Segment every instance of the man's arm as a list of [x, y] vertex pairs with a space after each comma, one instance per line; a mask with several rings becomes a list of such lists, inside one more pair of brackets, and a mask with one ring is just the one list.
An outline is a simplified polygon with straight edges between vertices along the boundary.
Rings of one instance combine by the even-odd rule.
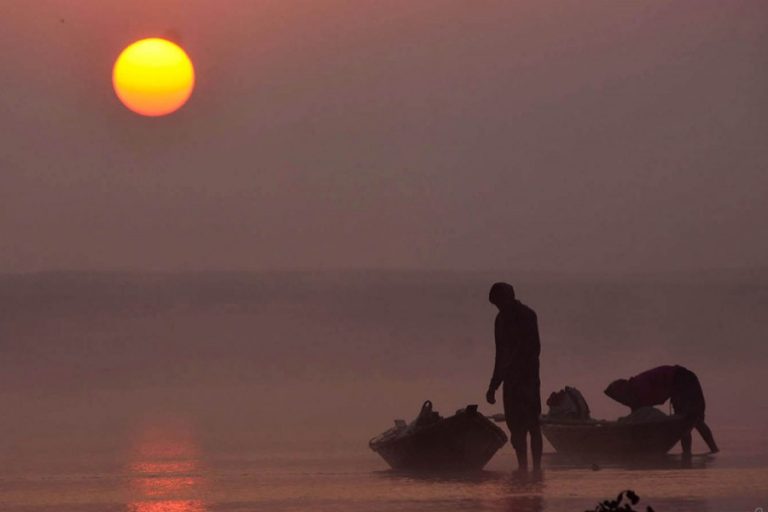
[[538, 319], [536, 313], [531, 309], [531, 316], [528, 325], [529, 332], [527, 333], [527, 337], [532, 353], [531, 355], [534, 355], [538, 358], [540, 355], [540, 339], [538, 323]]
[[504, 325], [504, 319], [499, 315], [496, 320], [495, 325], [495, 355], [494, 368], [493, 372], [486, 395], [486, 400], [491, 404], [495, 404], [495, 393], [505, 378], [509, 367], [511, 358], [509, 343], [507, 330]]
[[496, 345], [495, 353], [494, 368], [488, 389], [494, 392], [499, 388], [503, 381], [503, 365], [502, 363], [504, 358], [502, 353], [504, 348], [500, 346], [498, 335], [496, 336], [495, 347]]
[[502, 369], [505, 357], [504, 354], [506, 347], [504, 341], [504, 332], [503, 319], [500, 312], [495, 319], [494, 328], [495, 353], [493, 373], [490, 382], [489, 389], [497, 390], [503, 380], [503, 376]]

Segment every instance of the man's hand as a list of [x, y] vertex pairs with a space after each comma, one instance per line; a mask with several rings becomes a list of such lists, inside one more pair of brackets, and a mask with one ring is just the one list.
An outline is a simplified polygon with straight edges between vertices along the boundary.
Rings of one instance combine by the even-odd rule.
[[495, 394], [495, 390], [489, 388], [486, 394], [486, 400], [489, 404], [493, 404], [492, 405], [496, 403]]

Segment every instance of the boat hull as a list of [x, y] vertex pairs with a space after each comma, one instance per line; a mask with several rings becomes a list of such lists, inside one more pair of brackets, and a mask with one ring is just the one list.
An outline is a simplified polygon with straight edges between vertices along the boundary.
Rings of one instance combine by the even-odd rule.
[[660, 455], [668, 452], [692, 426], [691, 421], [681, 416], [671, 416], [662, 420], [638, 423], [624, 423], [615, 421], [577, 422], [561, 422], [542, 419], [542, 432], [558, 453], [571, 454], [594, 454], [618, 456], [637, 455]]
[[442, 419], [435, 423], [400, 435], [388, 435], [389, 431], [374, 439], [369, 444], [371, 449], [377, 453], [395, 470], [420, 471], [462, 471], [482, 469], [507, 441], [506, 434], [497, 426], [475, 410], [468, 408], [450, 417]]

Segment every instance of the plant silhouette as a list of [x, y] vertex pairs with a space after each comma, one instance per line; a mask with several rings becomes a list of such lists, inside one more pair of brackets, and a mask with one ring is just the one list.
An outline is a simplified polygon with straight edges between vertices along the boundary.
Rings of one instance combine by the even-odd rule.
[[[606, 500], [601, 502], [594, 509], [585, 511], [586, 512], [640, 512], [632, 507], [640, 501], [638, 496], [633, 490], [627, 490], [620, 493], [615, 500]], [[649, 506], [646, 507], [646, 512], [654, 512], [653, 508]]]

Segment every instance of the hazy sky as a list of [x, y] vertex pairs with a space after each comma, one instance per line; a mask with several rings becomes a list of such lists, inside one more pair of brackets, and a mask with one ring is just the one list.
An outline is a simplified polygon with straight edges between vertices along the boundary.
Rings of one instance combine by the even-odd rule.
[[[768, 1], [623, 1], [277, 0], [59, 0], [0, 0], [0, 271], [60, 269], [126, 269], [151, 270], [402, 267], [473, 269], [501, 268], [611, 272], [764, 266], [768, 259]], [[110, 69], [121, 48], [142, 36], [175, 34], [196, 63], [199, 87], [185, 109], [163, 120], [140, 118], [121, 106], [111, 90]]]

